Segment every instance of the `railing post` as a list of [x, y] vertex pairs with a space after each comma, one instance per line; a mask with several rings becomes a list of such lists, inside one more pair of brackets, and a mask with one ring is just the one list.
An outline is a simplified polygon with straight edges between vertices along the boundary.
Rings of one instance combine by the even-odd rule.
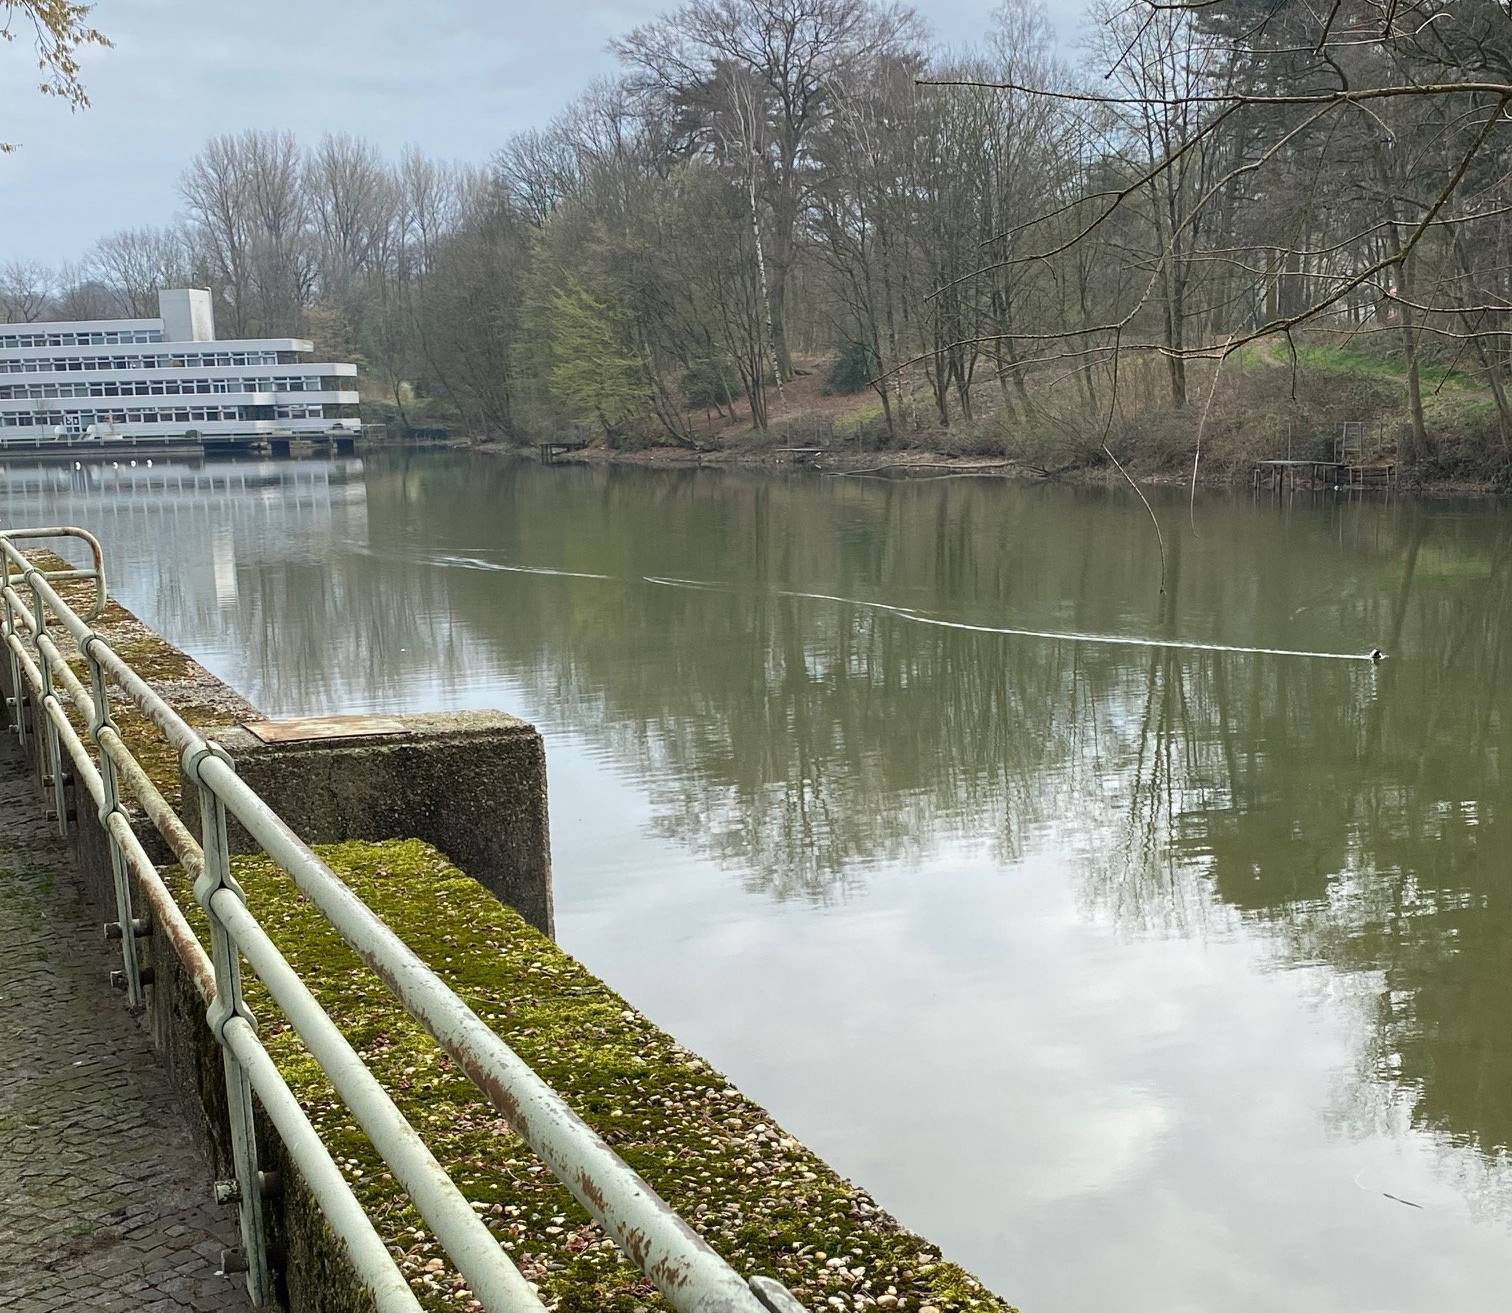
[[[18, 741], [24, 750], [27, 743], [27, 733], [25, 707], [25, 683], [18, 658], [10, 642], [16, 631], [14, 608], [9, 596], [4, 596], [4, 631], [12, 697], [11, 706]], [[9, 589], [11, 585], [8, 560], [5, 569], [5, 589]]]
[[196, 785], [200, 804], [203, 869], [194, 887], [195, 898], [208, 917], [217, 993], [207, 1011], [207, 1022], [222, 1054], [248, 1291], [253, 1305], [260, 1308], [272, 1302], [273, 1292], [268, 1262], [252, 1088], [244, 1068], [225, 1041], [224, 1028], [232, 1016], [239, 1016], [255, 1028], [256, 1023], [242, 996], [240, 953], [213, 907], [212, 897], [224, 888], [244, 902], [244, 893], [231, 875], [225, 805], [199, 775], [203, 759], [212, 755], [234, 769], [226, 753], [213, 743], [186, 751], [183, 763], [185, 776]]
[[33, 645], [42, 683], [41, 707], [46, 749], [44, 770], [50, 778], [58, 834], [65, 837], [68, 832], [66, 795], [63, 776], [63, 758], [61, 744], [56, 725], [47, 713], [47, 702], [53, 695], [51, 664], [39, 645], [46, 631], [44, 603], [37, 581], [38, 572], [33, 568], [26, 573], [33, 600]]
[[122, 951], [124, 977], [128, 1004], [134, 1008], [142, 1005], [144, 994], [137, 946], [130, 880], [123, 852], [110, 824], [111, 815], [119, 812], [128, 822], [120, 800], [116, 763], [105, 749], [101, 736], [105, 728], [116, 729], [110, 714], [108, 686], [103, 669], [93, 649], [99, 638], [92, 635], [80, 646], [90, 669], [94, 706], [89, 731], [98, 751], [103, 794], [98, 816], [109, 849]]

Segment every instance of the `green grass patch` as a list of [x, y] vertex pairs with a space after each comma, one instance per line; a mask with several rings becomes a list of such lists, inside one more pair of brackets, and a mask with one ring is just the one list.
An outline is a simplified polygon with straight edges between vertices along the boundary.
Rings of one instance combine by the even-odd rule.
[[881, 399], [873, 392], [869, 400], [861, 401], [837, 417], [834, 424], [836, 433], [852, 435], [862, 426], [880, 421], [884, 414]]
[[[1405, 385], [1406, 367], [1399, 361], [1355, 349], [1314, 344], [1297, 346], [1297, 358], [1300, 364], [1321, 371]], [[1424, 386], [1475, 386], [1474, 382], [1456, 370], [1429, 362], [1419, 362], [1419, 377]]]
[[1251, 343], [1234, 349], [1223, 366], [1226, 372], [1231, 370], [1246, 371], [1262, 368], [1274, 363], [1263, 346], [1255, 343]]

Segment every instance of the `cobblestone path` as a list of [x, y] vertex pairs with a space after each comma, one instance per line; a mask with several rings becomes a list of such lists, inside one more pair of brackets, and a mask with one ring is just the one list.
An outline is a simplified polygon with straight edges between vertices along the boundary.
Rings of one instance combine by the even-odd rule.
[[213, 1203], [211, 1172], [143, 1031], [107, 983], [111, 966], [99, 929], [102, 914], [89, 908], [12, 741], [0, 742], [0, 1310], [41, 1313], [64, 1309], [140, 1313], [251, 1309], [241, 1279], [216, 1276], [220, 1249], [237, 1241], [234, 1210]]

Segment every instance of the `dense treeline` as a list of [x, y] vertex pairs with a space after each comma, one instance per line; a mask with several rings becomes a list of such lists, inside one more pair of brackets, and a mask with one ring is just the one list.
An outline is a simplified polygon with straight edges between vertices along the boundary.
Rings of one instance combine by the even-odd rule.
[[1215, 360], [1259, 335], [1276, 335], [1282, 362], [1303, 338], [1376, 346], [1401, 369], [1404, 457], [1423, 463], [1434, 450], [1423, 398], [1428, 365], [1484, 383], [1489, 430], [1510, 447], [1507, 106], [1512, 95], [1512, 24], [1496, 0], [1386, 4], [1343, 0], [1330, 11], [1294, 0], [1227, 0], [1186, 8], [1095, 0], [1078, 70], [1058, 60], [1045, 17], [1026, 0], [1008, 0], [977, 49], [938, 52], [915, 12], [883, 0], [694, 0], [615, 43], [623, 75], [592, 87], [552, 123], [512, 138], [485, 167], [451, 166], [410, 150], [396, 161], [346, 135], [303, 145], [289, 134], [256, 131], [210, 140], [182, 175], [183, 215], [173, 226], [108, 235], [75, 267], [53, 272], [13, 262], [0, 277], [8, 317], [152, 314], [157, 287], [189, 282], [214, 288], [223, 334], [306, 333], [325, 351], [361, 360], [370, 394], [398, 415], [454, 415], [479, 430], [517, 437], [567, 426], [697, 446], [712, 412], [763, 428], [784, 419], [786, 387], [818, 358], [833, 359], [833, 387], [873, 391], [882, 433], [971, 421], [987, 410], [1001, 430], [1053, 423], [1100, 444], [1137, 373], [1172, 412], [1199, 411]]

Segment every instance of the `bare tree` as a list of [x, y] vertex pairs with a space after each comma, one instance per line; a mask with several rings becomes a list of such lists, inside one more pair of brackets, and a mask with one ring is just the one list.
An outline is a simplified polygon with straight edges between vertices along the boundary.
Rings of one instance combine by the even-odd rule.
[[111, 318], [115, 313], [115, 298], [111, 290], [84, 264], [63, 264], [57, 271], [53, 298], [47, 308], [48, 317], [63, 320], [97, 320]]
[[293, 133], [245, 132], [240, 140], [245, 172], [246, 192], [252, 219], [252, 272], [263, 331], [278, 332], [280, 325], [297, 325], [316, 280], [317, 260], [311, 227], [312, 200], [305, 184], [302, 155]]
[[255, 329], [273, 333], [293, 331], [316, 283], [318, 261], [311, 223], [311, 201], [305, 187], [303, 159], [295, 137], [288, 133], [249, 131], [239, 135], [213, 137], [192, 162], [180, 185], [200, 248], [213, 267], [215, 286], [235, 333], [246, 337]]
[[834, 97], [870, 60], [913, 40], [919, 32], [912, 9], [866, 0], [692, 0], [681, 9], [635, 31], [613, 47], [637, 76], [642, 90], [666, 98], [695, 142], [706, 142], [711, 119], [706, 100], [721, 68], [739, 69], [762, 88], [766, 120], [762, 191], [771, 233], [768, 266], [775, 349], [781, 374], [793, 372], [787, 334], [787, 291], [796, 258], [795, 242], [799, 219], [808, 198], [812, 145], [832, 114]]
[[227, 313], [230, 329], [238, 337], [248, 336], [253, 319], [253, 232], [248, 169], [238, 137], [223, 135], [210, 139], [191, 163], [182, 180], [181, 189], [202, 257], [209, 263], [221, 304]]
[[6, 322], [34, 322], [42, 317], [54, 290], [55, 276], [51, 270], [35, 261], [12, 260], [0, 267], [0, 309], [4, 314]]
[[[972, 276], [1056, 259], [1143, 222], [1153, 226], [1132, 294], [1094, 320], [1057, 329], [988, 335], [1020, 342], [1057, 343], [1063, 355], [1113, 362], [1131, 351], [1152, 352], [1167, 361], [1174, 400], [1185, 397], [1184, 364], [1196, 358], [1222, 359], [1248, 343], [1275, 334], [1291, 340], [1304, 328], [1349, 340], [1364, 334], [1394, 334], [1403, 355], [1409, 400], [1408, 458], [1428, 455], [1418, 358], [1424, 336], [1449, 344], [1456, 361], [1474, 341], [1488, 359], [1506, 346], [1507, 260], [1491, 260], [1483, 277], [1465, 276], [1466, 261], [1449, 259], [1455, 236], [1480, 234], [1505, 211], [1508, 106], [1512, 104], [1512, 28], [1493, 0], [1454, 4], [1439, 0], [1362, 0], [1320, 9], [1296, 0], [1265, 7], [1248, 0], [1129, 0], [1105, 13], [1108, 90], [1066, 89], [1005, 78], [990, 83], [1004, 92], [1059, 101], [1091, 121], [1109, 121], [1145, 143], [1143, 152], [1115, 151], [1124, 167], [1067, 201], [1002, 230], [1002, 242]], [[1292, 217], [1292, 231], [1245, 222], [1260, 209]], [[935, 79], [957, 87], [981, 87], [982, 79]]]
[[401, 207], [401, 186], [374, 146], [345, 134], [327, 134], [305, 159], [301, 182], [308, 201], [317, 247], [323, 295], [340, 299], [354, 280], [381, 268], [391, 252], [391, 244]]
[[115, 301], [115, 313], [132, 318], [151, 317], [157, 313], [157, 293], [164, 288], [181, 286], [192, 280], [190, 240], [181, 227], [125, 229], [100, 239], [91, 250], [85, 262], [93, 277], [110, 289]]
[[1141, 267], [1152, 275], [1149, 300], [1156, 309], [1173, 404], [1183, 406], [1187, 398], [1185, 348], [1193, 314], [1189, 301], [1194, 276], [1193, 251], [1201, 241], [1211, 215], [1202, 205], [1221, 139], [1205, 131], [1207, 116], [1201, 98], [1220, 74], [1216, 49], [1197, 38], [1195, 14], [1183, 8], [1136, 11], [1118, 0], [1099, 0], [1093, 11], [1093, 58], [1111, 67], [1110, 81], [1121, 93], [1107, 109], [1112, 122], [1109, 153], [1128, 181], [1138, 180], [1136, 212], [1145, 235], [1140, 254]]

